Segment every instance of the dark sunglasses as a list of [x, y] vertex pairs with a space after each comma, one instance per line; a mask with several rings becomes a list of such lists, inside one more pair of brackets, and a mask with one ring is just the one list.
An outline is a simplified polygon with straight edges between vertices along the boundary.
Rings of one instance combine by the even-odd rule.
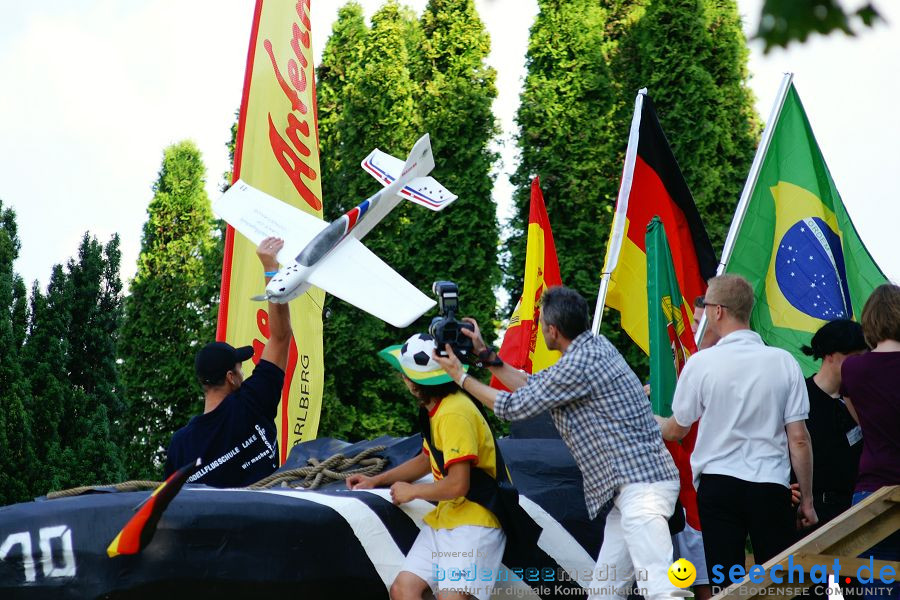
[[717, 303], [709, 302], [704, 299], [703, 298], [700, 302], [701, 308], [704, 308], [708, 306], [718, 306], [729, 310], [729, 306], [723, 304]]

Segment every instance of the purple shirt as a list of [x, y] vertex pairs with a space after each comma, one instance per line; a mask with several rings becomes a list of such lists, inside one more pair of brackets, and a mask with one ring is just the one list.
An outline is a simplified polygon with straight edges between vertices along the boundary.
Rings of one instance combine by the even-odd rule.
[[865, 354], [847, 357], [842, 366], [842, 376], [841, 395], [849, 398], [856, 411], [863, 436], [863, 447], [855, 491], [875, 491], [884, 486], [900, 484], [900, 412], [900, 352], [870, 352]]

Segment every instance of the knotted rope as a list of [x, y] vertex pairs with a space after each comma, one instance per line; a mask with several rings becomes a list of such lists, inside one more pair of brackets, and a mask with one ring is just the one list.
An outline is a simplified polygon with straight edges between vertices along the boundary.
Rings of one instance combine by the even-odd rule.
[[272, 474], [260, 481], [247, 487], [251, 489], [265, 489], [274, 487], [280, 483], [284, 486], [295, 488], [316, 489], [322, 485], [336, 481], [343, 481], [353, 475], [360, 474], [370, 476], [382, 471], [388, 459], [380, 457], [370, 457], [371, 455], [384, 450], [386, 446], [375, 446], [362, 451], [353, 457], [347, 458], [342, 454], [336, 454], [323, 461], [313, 458], [309, 458], [306, 466]]

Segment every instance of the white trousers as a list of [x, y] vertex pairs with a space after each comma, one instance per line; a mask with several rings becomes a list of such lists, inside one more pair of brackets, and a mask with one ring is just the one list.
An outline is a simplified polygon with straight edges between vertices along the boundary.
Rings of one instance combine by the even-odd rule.
[[673, 561], [673, 549], [667, 521], [673, 513], [680, 486], [678, 480], [653, 483], [630, 483], [620, 487], [614, 501], [614, 505], [606, 519], [603, 541], [594, 573], [608, 573], [608, 581], [593, 581], [590, 586], [593, 591], [588, 600], [617, 600], [627, 597], [631, 582], [637, 577], [637, 585], [647, 600], [660, 600], [681, 597], [685, 594], [670, 583], [667, 572]]

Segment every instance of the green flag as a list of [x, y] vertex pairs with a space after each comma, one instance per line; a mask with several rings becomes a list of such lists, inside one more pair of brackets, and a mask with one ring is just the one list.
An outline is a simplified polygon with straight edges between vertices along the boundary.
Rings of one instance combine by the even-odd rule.
[[817, 369], [812, 359], [798, 351], [823, 324], [837, 318], [859, 319], [863, 305], [873, 289], [887, 280], [864, 246], [842, 202], [816, 141], [795, 88], [789, 84], [755, 181], [748, 181], [750, 193], [743, 219], [736, 218], [729, 236], [734, 246], [724, 272], [744, 275], [754, 287], [756, 302], [751, 317], [751, 325], [767, 344], [785, 349], [795, 356], [807, 377]]
[[647, 263], [647, 287], [650, 360], [650, 378], [651, 400], [655, 414], [665, 417], [672, 415], [671, 405], [677, 378], [688, 357], [697, 351], [690, 325], [691, 318], [683, 301], [663, 223], [658, 216], [654, 216], [648, 225], [645, 240]]

